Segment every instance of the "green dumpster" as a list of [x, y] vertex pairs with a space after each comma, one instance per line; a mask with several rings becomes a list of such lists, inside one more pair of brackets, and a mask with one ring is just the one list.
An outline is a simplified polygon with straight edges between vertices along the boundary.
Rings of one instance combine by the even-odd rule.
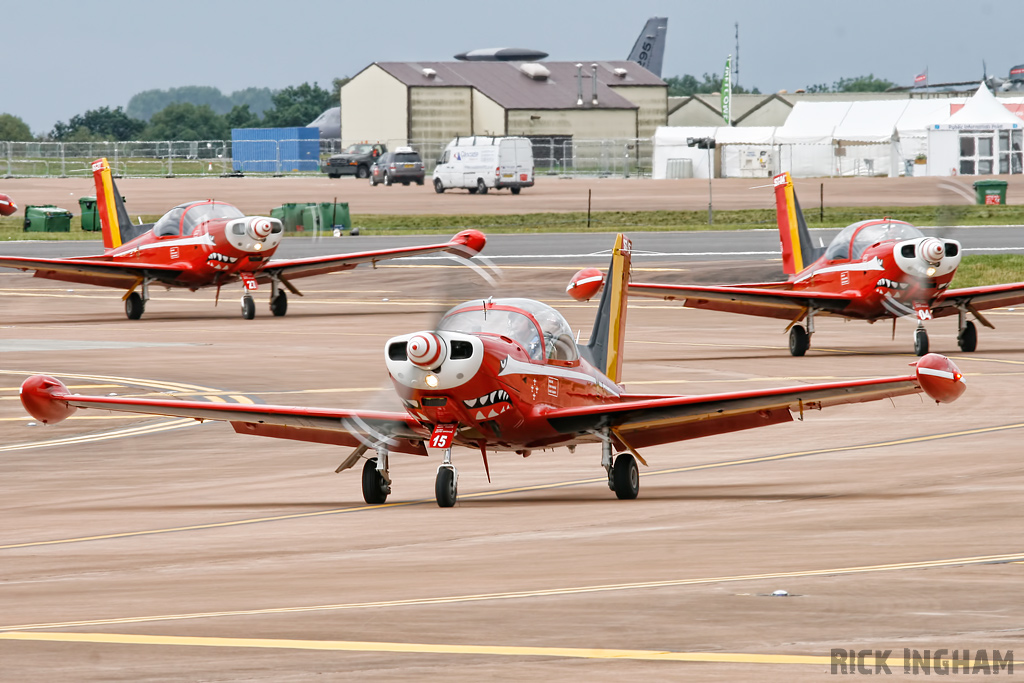
[[321, 225], [322, 229], [329, 230], [336, 226], [346, 229], [351, 228], [351, 221], [349, 211], [349, 204], [346, 202], [320, 202], [319, 207], [321, 218]]
[[293, 203], [287, 203], [271, 210], [271, 217], [281, 220], [283, 226], [285, 231], [293, 231], [297, 229], [301, 229], [303, 218], [303, 210], [307, 204]]
[[50, 205], [25, 206], [24, 231], [35, 232], [69, 232], [72, 212]]
[[97, 210], [97, 202], [95, 197], [80, 197], [79, 201], [82, 229], [86, 231], [97, 231], [101, 230], [101, 224], [99, 214]]
[[980, 180], [973, 183], [974, 188], [976, 192], [976, 203], [980, 205], [1006, 205], [1006, 198], [1007, 182], [1002, 180]]

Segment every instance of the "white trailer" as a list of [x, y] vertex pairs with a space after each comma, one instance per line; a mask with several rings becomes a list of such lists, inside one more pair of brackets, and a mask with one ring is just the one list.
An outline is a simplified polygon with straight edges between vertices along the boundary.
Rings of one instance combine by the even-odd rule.
[[433, 173], [434, 188], [438, 194], [452, 188], [465, 188], [472, 194], [485, 194], [490, 189], [510, 189], [513, 194], [518, 194], [523, 187], [531, 187], [534, 183], [534, 162], [531, 142], [527, 138], [512, 137], [470, 136], [456, 138], [449, 143], [439, 159]]

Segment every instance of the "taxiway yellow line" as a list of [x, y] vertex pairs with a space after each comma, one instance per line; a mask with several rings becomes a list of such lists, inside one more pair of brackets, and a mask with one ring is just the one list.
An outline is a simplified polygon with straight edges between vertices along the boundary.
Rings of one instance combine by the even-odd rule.
[[[400, 654], [479, 655], [511, 657], [536, 657], [582, 659], [762, 664], [828, 665], [831, 659], [823, 656], [787, 655], [747, 653], [712, 653], [647, 650], [486, 645], [362, 641], [207, 637], [97, 633], [10, 632], [0, 634], [0, 640], [102, 644], [120, 644], [152, 646], [205, 647], [302, 650], [346, 652], [370, 652]], [[873, 666], [872, 658], [866, 656], [861, 665]]]
[[[390, 508], [416, 506], [434, 502], [432, 498], [344, 508], [338, 508], [309, 512], [164, 528], [103, 534], [98, 535], [0, 545], [1, 550], [58, 545], [90, 541], [107, 540], [230, 527], [362, 512]], [[815, 455], [880, 448], [1024, 428], [1024, 422], [1015, 424], [987, 427], [857, 445], [817, 449], [735, 460], [686, 466], [640, 473], [642, 477], [658, 476], [686, 472], [763, 463]], [[460, 494], [460, 500], [486, 498], [517, 493], [540, 491], [606, 482], [607, 477], [599, 477]], [[184, 419], [187, 424], [199, 424], [191, 419]], [[58, 444], [54, 442], [47, 442], [42, 445]], [[1, 453], [6, 447], [0, 447]]]
[[800, 578], [830, 577], [834, 576], [1007, 563], [1024, 559], [1024, 552], [1006, 554], [978, 556], [874, 565], [695, 578], [670, 579], [655, 581], [574, 586], [526, 591], [514, 591], [381, 601], [256, 609], [156, 615], [103, 619], [0, 626], [0, 633], [65, 628], [103, 626], [230, 617], [341, 611], [379, 608], [458, 604], [629, 591], [645, 589]]

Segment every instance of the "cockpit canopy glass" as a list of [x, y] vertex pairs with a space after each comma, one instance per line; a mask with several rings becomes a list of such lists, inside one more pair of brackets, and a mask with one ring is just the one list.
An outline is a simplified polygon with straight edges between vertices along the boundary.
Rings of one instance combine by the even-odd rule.
[[913, 225], [902, 221], [887, 221], [869, 220], [852, 224], [840, 231], [832, 241], [826, 251], [826, 260], [855, 260], [861, 258], [865, 250], [869, 247], [880, 242], [909, 240], [923, 236], [921, 232]]
[[206, 202], [182, 204], [164, 214], [154, 225], [153, 232], [157, 236], [183, 235], [187, 236], [192, 234], [196, 227], [206, 221], [214, 219], [231, 219], [244, 217], [244, 213], [232, 205], [220, 202]]
[[534, 360], [546, 359], [565, 361], [574, 361], [579, 357], [569, 324], [555, 309], [547, 305], [530, 299], [508, 298], [484, 302], [472, 301], [461, 304], [448, 311], [437, 329], [472, 334], [488, 334], [508, 337], [519, 343]]

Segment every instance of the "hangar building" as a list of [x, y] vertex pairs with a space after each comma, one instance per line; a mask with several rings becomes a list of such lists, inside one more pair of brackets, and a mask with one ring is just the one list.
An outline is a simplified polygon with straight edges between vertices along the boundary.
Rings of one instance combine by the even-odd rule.
[[582, 74], [573, 62], [380, 62], [369, 65], [341, 88], [341, 138], [344, 143], [375, 139], [393, 145], [442, 140], [469, 135], [515, 135], [583, 140], [652, 137], [656, 128], [667, 123], [667, 83], [637, 64], [629, 61], [583, 62]]

